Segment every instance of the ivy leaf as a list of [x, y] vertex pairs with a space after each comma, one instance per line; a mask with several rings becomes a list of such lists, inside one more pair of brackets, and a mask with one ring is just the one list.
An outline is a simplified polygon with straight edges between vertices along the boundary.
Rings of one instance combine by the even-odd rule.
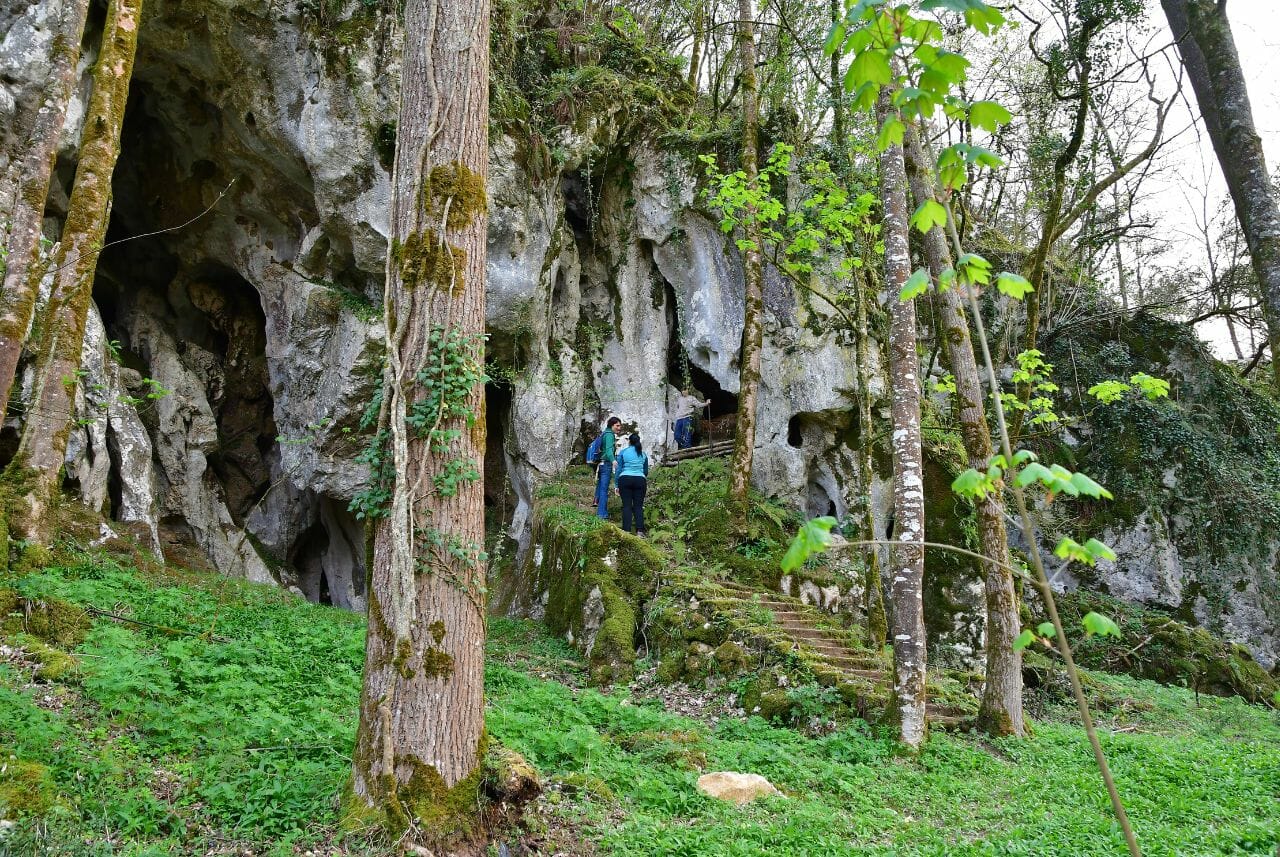
[[[873, 109], [878, 98], [881, 85], [868, 82], [856, 87], [856, 92], [853, 98], [853, 110], [863, 112], [867, 112]], [[853, 91], [852, 76], [846, 73], [846, 87], [847, 91]]]
[[1037, 462], [1030, 462], [1016, 475], [1015, 484], [1019, 487], [1026, 487], [1038, 481], [1051, 489], [1057, 481], [1050, 470]]
[[1107, 380], [1098, 383], [1089, 388], [1086, 392], [1104, 404], [1112, 404], [1122, 399], [1125, 392], [1131, 387], [1123, 381], [1115, 380]]
[[1113, 495], [1105, 488], [1088, 476], [1082, 473], [1073, 473], [1068, 481], [1077, 489], [1079, 493], [1096, 499], [1113, 499]]
[[1170, 390], [1170, 383], [1166, 380], [1154, 377], [1145, 373], [1136, 373], [1130, 377], [1130, 382], [1141, 391], [1146, 398], [1153, 401], [1160, 398], [1167, 398]]
[[907, 302], [923, 294], [927, 291], [929, 283], [929, 276], [926, 268], [919, 268], [907, 279], [900, 293], [899, 298], [901, 302]]
[[956, 270], [952, 267], [947, 267], [940, 273], [938, 283], [938, 291], [943, 294], [954, 285], [957, 275]]
[[967, 282], [976, 285], [983, 285], [990, 282], [990, 273], [991, 263], [983, 257], [974, 253], [966, 253], [959, 258], [956, 264], [957, 270]]
[[1011, 113], [1001, 105], [993, 101], [976, 101], [970, 107], [969, 117], [971, 124], [983, 130], [994, 133], [998, 130], [999, 126], [1007, 124], [1012, 118]]
[[851, 65], [849, 72], [857, 84], [868, 82], [884, 85], [890, 84], [892, 80], [892, 74], [888, 57], [885, 52], [878, 49], [867, 49], [856, 55]]
[[997, 277], [997, 289], [1002, 293], [1016, 300], [1022, 300], [1035, 289], [1029, 281], [1019, 275], [1007, 271], [1000, 273]]
[[824, 52], [827, 56], [834, 54], [842, 48], [846, 40], [847, 32], [847, 24], [843, 21], [838, 21], [832, 26], [824, 45]]
[[1084, 547], [1069, 537], [1063, 537], [1055, 548], [1054, 553], [1061, 559], [1071, 562], [1082, 562], [1089, 565], [1094, 565], [1094, 559]]
[[1031, 644], [1035, 639], [1035, 634], [1029, 629], [1025, 629], [1015, 640], [1012, 647], [1014, 651], [1021, 651]]
[[780, 563], [783, 573], [790, 573], [805, 563], [812, 555], [822, 552], [831, 541], [831, 531], [837, 522], [834, 517], [824, 516], [806, 521], [800, 528]]
[[1082, 618], [1082, 624], [1086, 632], [1086, 637], [1095, 635], [1121, 637], [1119, 626], [1110, 618], [1104, 615], [1091, 611]]
[[902, 121], [895, 117], [889, 117], [885, 122], [877, 136], [877, 149], [882, 152], [893, 146], [902, 144], [905, 132], [905, 126]]
[[974, 497], [981, 498], [985, 497], [989, 490], [987, 477], [974, 468], [970, 468], [956, 477], [951, 486], [953, 492], [962, 497]]
[[910, 219], [911, 225], [923, 234], [927, 234], [935, 227], [945, 226], [947, 219], [947, 209], [935, 199], [931, 198], [925, 200], [912, 215]]
[[1116, 554], [1108, 546], [1096, 539], [1090, 537], [1083, 546], [1095, 559], [1100, 559], [1110, 561], [1116, 561]]

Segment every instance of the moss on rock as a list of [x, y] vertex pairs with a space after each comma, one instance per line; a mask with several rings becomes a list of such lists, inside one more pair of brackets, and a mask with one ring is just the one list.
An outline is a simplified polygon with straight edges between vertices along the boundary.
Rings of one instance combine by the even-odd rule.
[[545, 621], [553, 632], [567, 636], [588, 654], [592, 683], [603, 684], [628, 680], [634, 675], [635, 645], [641, 605], [651, 597], [666, 560], [653, 546], [576, 507], [569, 498], [554, 492], [541, 496], [536, 511], [532, 547], [526, 556], [525, 575], [533, 592], [546, 593]]
[[49, 771], [44, 765], [22, 760], [10, 752], [0, 751], [0, 815], [7, 818], [38, 817], [46, 814], [57, 804], [57, 791]]
[[1244, 647], [1218, 638], [1203, 628], [1190, 626], [1163, 612], [1130, 604], [1102, 594], [1079, 590], [1058, 596], [1058, 605], [1065, 627], [1079, 629], [1082, 616], [1091, 611], [1110, 616], [1121, 629], [1121, 638], [1093, 636], [1073, 644], [1076, 658], [1083, 666], [1191, 688], [1199, 692], [1222, 696], [1238, 695], [1252, 702], [1274, 704], [1280, 683], [1257, 663]]

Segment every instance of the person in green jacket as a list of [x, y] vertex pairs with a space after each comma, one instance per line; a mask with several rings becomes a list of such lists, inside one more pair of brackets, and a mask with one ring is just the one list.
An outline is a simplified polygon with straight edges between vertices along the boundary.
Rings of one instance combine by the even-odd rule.
[[607, 502], [609, 488], [614, 482], [616, 438], [616, 431], [621, 425], [621, 420], [615, 416], [607, 421], [601, 444], [601, 453], [596, 476], [596, 496], [597, 516], [602, 519], [608, 519]]

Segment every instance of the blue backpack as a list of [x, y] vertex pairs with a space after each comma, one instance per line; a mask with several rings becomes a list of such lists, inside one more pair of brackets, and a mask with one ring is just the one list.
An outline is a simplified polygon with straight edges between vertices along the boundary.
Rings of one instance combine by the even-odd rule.
[[604, 436], [602, 433], [590, 444], [586, 452], [586, 463], [591, 464], [599, 462], [601, 458], [602, 448]]

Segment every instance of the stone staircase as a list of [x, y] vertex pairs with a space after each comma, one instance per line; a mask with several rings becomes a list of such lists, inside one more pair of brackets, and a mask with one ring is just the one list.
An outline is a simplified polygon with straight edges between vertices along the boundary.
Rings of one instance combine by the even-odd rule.
[[[892, 694], [893, 671], [875, 652], [851, 647], [838, 632], [821, 627], [819, 622], [823, 615], [798, 599], [778, 593], [765, 593], [733, 582], [721, 582], [719, 586], [730, 593], [730, 598], [709, 598], [717, 609], [733, 609], [735, 605], [727, 602], [737, 602], [738, 608], [762, 608], [770, 611], [777, 626], [799, 648], [808, 652], [856, 687], [871, 687], [871, 692], [861, 696], [859, 708], [865, 710], [881, 707]], [[930, 724], [942, 729], [957, 728], [971, 719], [971, 713], [929, 700], [926, 710]]]

